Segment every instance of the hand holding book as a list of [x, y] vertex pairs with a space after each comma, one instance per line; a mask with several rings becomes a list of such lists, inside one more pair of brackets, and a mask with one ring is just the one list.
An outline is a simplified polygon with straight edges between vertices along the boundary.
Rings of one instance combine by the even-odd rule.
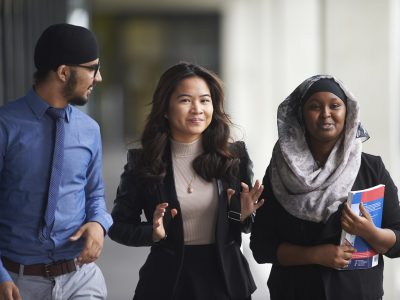
[[338, 269], [347, 268], [348, 265], [352, 257], [352, 255], [356, 250], [350, 243], [346, 242], [343, 245], [325, 244], [318, 245], [313, 247], [312, 252], [313, 250], [313, 259], [314, 259], [313, 263], [321, 265], [329, 268], [333, 268]]
[[381, 229], [385, 185], [378, 185], [370, 188], [358, 191], [353, 191], [349, 192], [349, 197], [343, 208], [341, 221], [342, 231], [340, 245], [344, 244], [346, 240], [352, 244], [357, 250], [352, 256], [348, 269], [362, 269], [374, 267], [378, 264], [379, 257], [378, 253], [384, 253], [390, 249], [394, 244], [396, 240], [395, 234], [389, 229]]
[[362, 202], [360, 202], [359, 207], [360, 214], [356, 214], [350, 207], [348, 203], [346, 202], [343, 209], [341, 220], [342, 229], [349, 233], [349, 234], [361, 237], [366, 240], [368, 240], [368, 238], [371, 234], [376, 228], [371, 217], [371, 216], [365, 208]]

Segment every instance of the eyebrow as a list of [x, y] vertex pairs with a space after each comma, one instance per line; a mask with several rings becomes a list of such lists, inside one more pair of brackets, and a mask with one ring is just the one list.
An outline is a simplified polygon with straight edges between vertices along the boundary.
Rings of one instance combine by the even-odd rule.
[[[310, 101], [314, 101], [312, 100], [317, 101], [322, 99], [318, 97], [315, 97], [311, 96], [307, 101], [307, 102]], [[331, 100], [339, 100], [343, 102], [344, 102], [342, 99], [337, 96], [336, 97], [332, 97], [328, 99]]]
[[[189, 94], [180, 94], [176, 96], [179, 98], [182, 97], [193, 97], [193, 95]], [[212, 97], [208, 94], [203, 94], [198, 97]]]

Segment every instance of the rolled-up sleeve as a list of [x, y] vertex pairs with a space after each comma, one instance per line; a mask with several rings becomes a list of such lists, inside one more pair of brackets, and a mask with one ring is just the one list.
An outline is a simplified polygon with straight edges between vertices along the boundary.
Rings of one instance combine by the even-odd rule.
[[102, 174], [102, 155], [101, 138], [98, 130], [97, 136], [97, 140], [96, 147], [95, 151], [88, 168], [87, 173], [87, 183], [85, 187], [86, 203], [86, 222], [96, 222], [100, 224], [107, 233], [112, 224], [112, 220], [111, 216], [108, 212], [106, 206], [105, 198], [104, 185]]

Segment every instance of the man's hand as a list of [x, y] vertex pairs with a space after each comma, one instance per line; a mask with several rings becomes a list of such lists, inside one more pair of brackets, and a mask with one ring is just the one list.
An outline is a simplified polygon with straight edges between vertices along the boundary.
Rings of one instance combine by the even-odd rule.
[[0, 284], [0, 300], [22, 300], [21, 295], [20, 297], [19, 291], [15, 284], [11, 281], [6, 281], [1, 283]]
[[87, 264], [95, 261], [100, 255], [103, 247], [104, 239], [104, 229], [99, 223], [95, 222], [88, 222], [81, 227], [74, 235], [69, 238], [70, 241], [78, 241], [82, 236], [85, 240], [84, 247], [79, 256], [78, 261], [79, 265]]

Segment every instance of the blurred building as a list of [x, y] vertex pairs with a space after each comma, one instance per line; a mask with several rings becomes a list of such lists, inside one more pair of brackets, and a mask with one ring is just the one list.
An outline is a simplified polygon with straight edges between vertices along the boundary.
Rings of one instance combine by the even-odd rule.
[[[86, 110], [101, 124], [104, 147], [104, 173], [106, 184], [108, 206], [110, 210], [125, 160], [126, 149], [137, 142], [149, 107], [153, 90], [162, 71], [181, 60], [191, 61], [215, 70], [224, 79], [227, 96], [226, 104], [236, 126], [235, 132], [236, 138], [245, 140], [255, 167], [255, 178], [262, 178], [276, 140], [276, 111], [279, 104], [304, 79], [316, 73], [328, 73], [340, 78], [359, 100], [361, 108], [361, 120], [372, 137], [364, 146], [364, 152], [381, 155], [396, 184], [400, 185], [400, 127], [398, 115], [400, 111], [400, 2], [396, 0], [125, 0], [56, 0], [0, 0], [0, 104], [23, 94], [30, 87], [33, 70], [33, 46], [42, 29], [51, 23], [65, 21], [90, 27], [95, 31], [100, 42], [103, 83], [98, 87]], [[138, 272], [148, 252], [148, 248], [128, 248], [107, 240], [100, 263], [108, 284], [109, 299], [129, 299], [133, 294], [138, 277]], [[268, 299], [267, 281], [269, 266], [255, 264], [245, 236], [243, 251], [249, 259], [258, 287], [253, 299]], [[394, 300], [400, 291], [400, 260], [387, 260], [385, 270], [385, 299]]]

